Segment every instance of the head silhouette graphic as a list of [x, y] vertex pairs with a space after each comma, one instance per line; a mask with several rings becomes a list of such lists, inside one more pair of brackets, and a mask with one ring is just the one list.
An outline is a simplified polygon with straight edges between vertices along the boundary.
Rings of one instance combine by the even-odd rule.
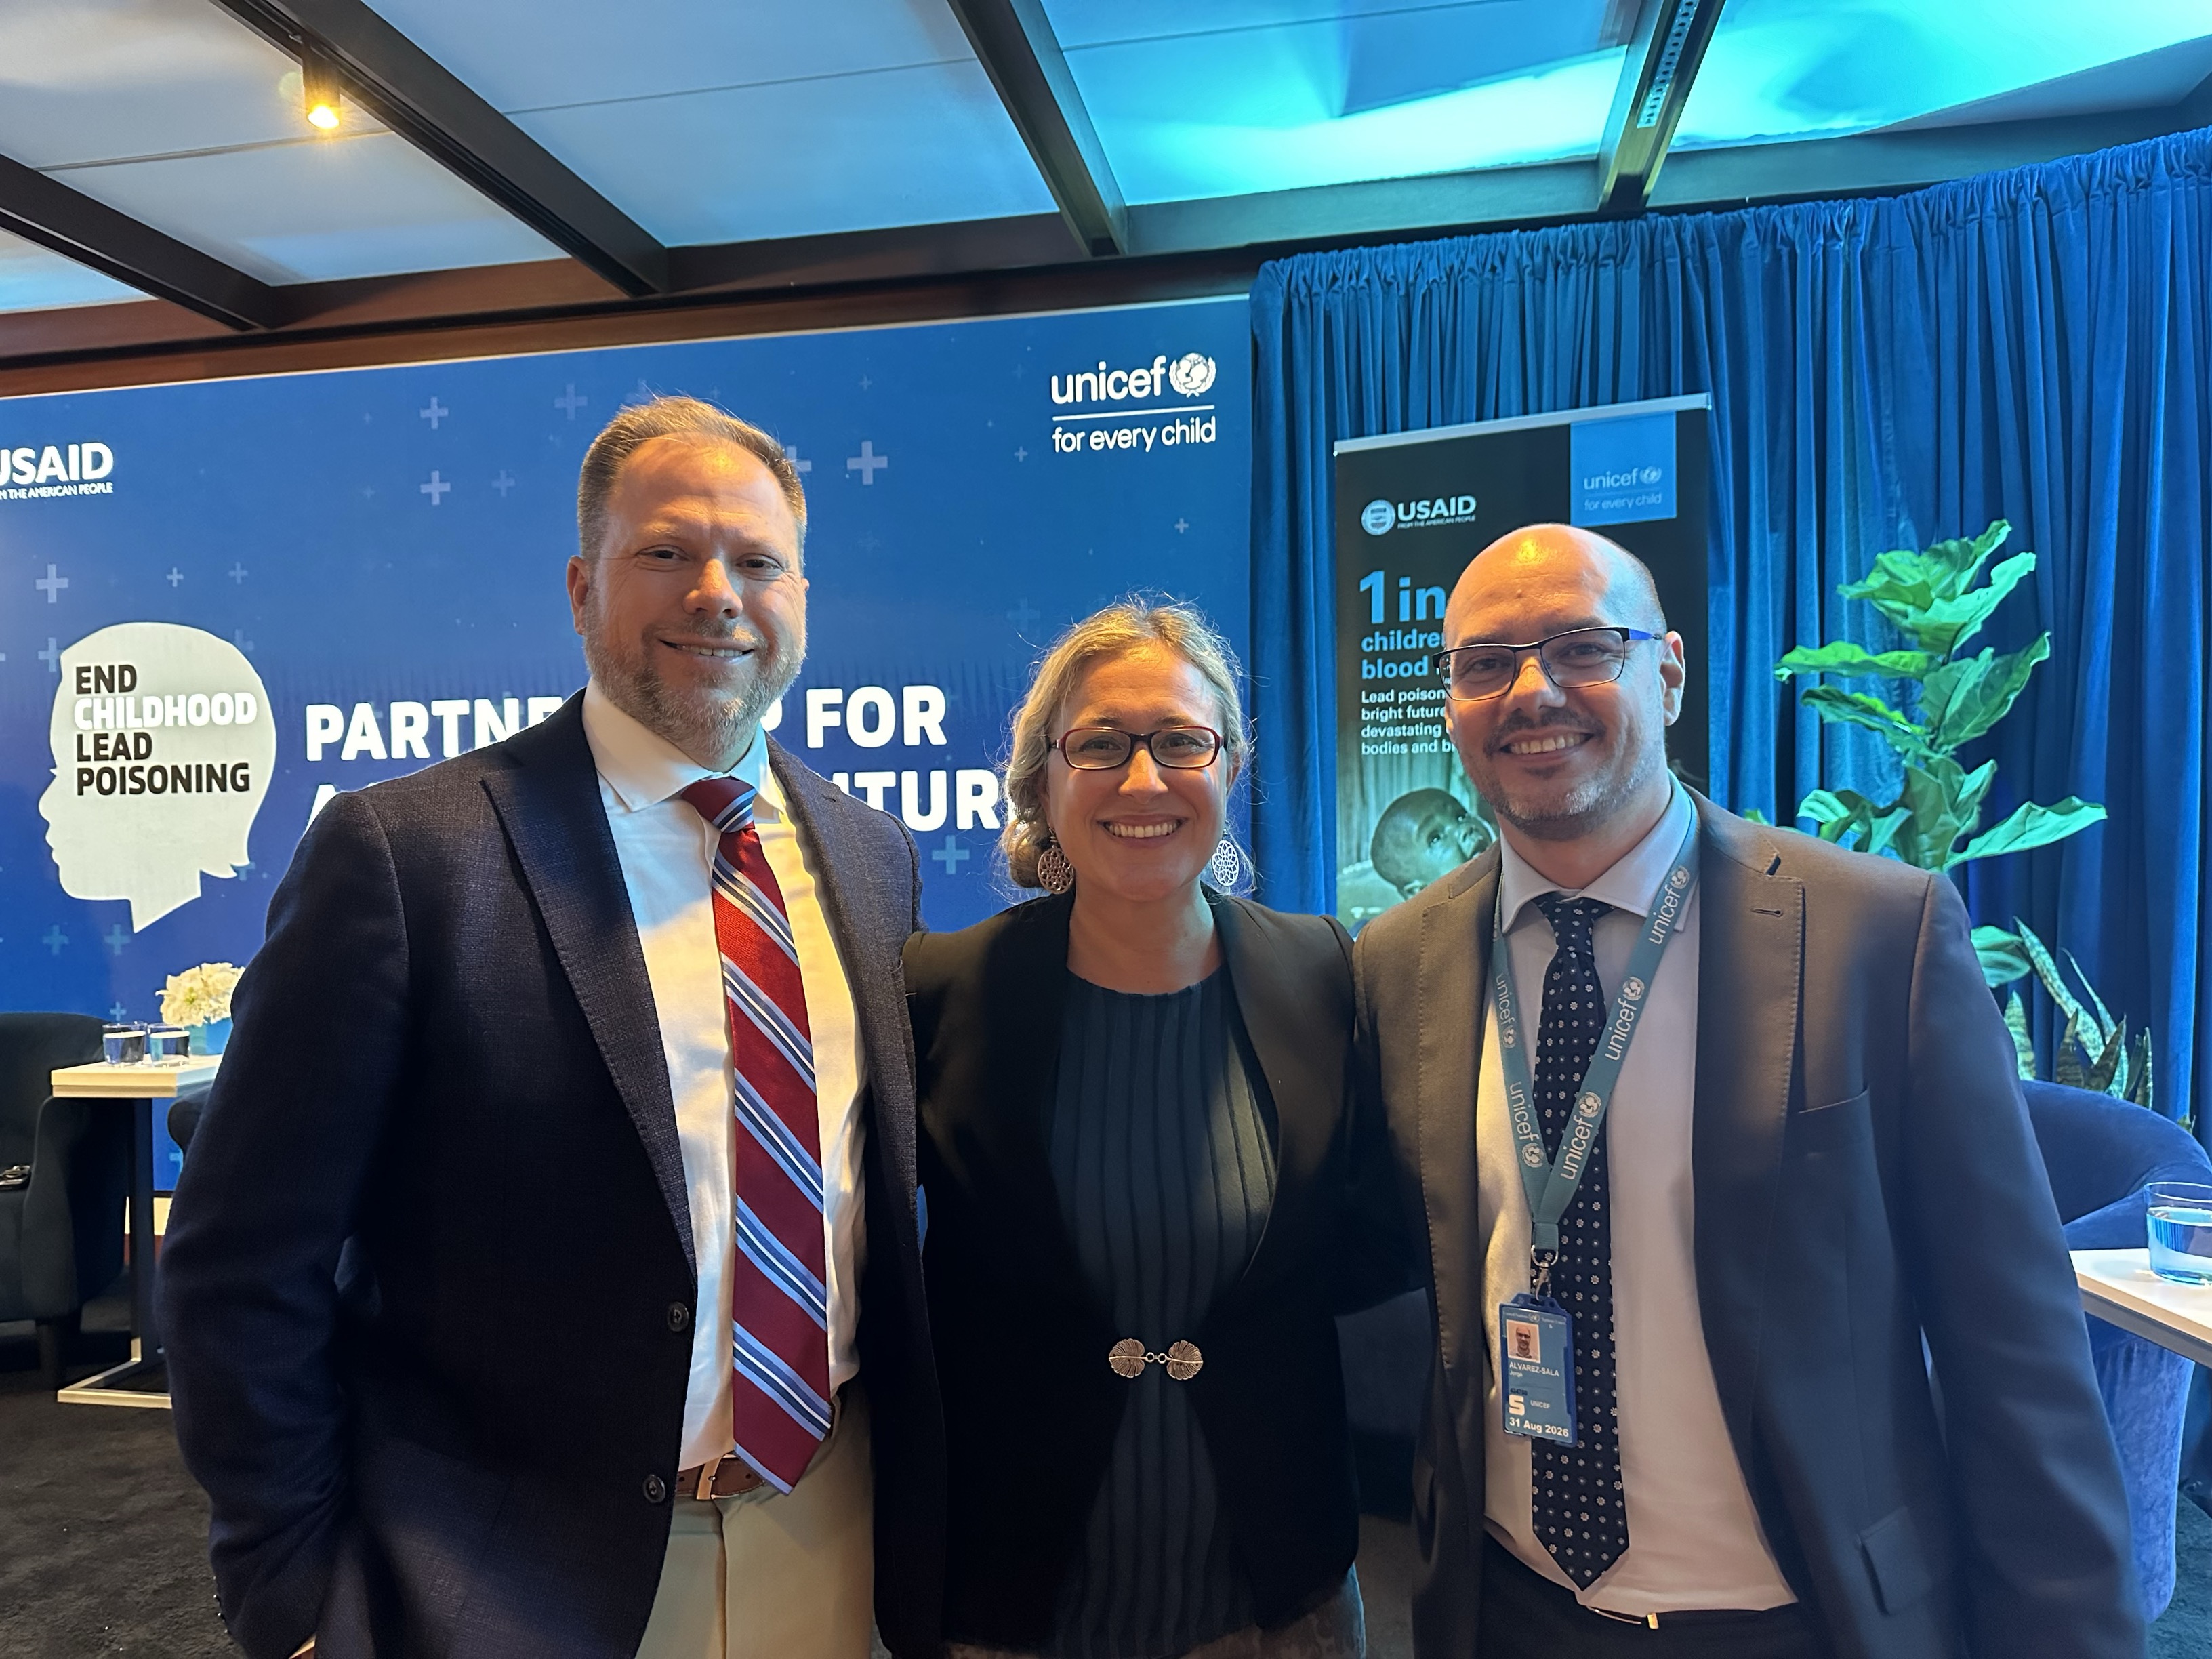
[[39, 803], [62, 887], [75, 898], [129, 901], [134, 933], [200, 896], [203, 876], [231, 877], [248, 860], [248, 834], [266, 793], [276, 749], [275, 724], [264, 685], [246, 656], [230, 643], [199, 629], [170, 623], [132, 623], [101, 629], [64, 651], [50, 730], [55, 779]]

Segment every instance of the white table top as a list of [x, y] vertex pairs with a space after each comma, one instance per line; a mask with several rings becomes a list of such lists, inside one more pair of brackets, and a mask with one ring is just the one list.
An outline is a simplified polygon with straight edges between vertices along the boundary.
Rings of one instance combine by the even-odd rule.
[[2086, 1310], [2203, 1364], [2212, 1364], [2212, 1285], [2185, 1285], [2160, 1279], [2148, 1269], [2147, 1249], [2074, 1251], [2072, 1260]]
[[138, 1099], [173, 1097], [184, 1089], [212, 1079], [218, 1070], [221, 1056], [191, 1056], [181, 1064], [150, 1062], [117, 1066], [99, 1062], [57, 1069], [51, 1073], [50, 1087], [56, 1097]]

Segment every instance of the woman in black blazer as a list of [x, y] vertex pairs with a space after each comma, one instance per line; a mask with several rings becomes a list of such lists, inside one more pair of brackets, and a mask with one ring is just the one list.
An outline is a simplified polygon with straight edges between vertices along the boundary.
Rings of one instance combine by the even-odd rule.
[[919, 1164], [927, 1218], [923, 1261], [946, 1434], [945, 1634], [957, 1659], [1009, 1653], [1083, 1659], [1355, 1658], [1364, 1651], [1356, 1578], [1357, 1508], [1333, 1314], [1393, 1288], [1386, 1271], [1363, 1274], [1347, 1192], [1349, 1043], [1352, 1010], [1349, 939], [1332, 919], [1281, 915], [1201, 886], [1209, 867], [1237, 856], [1224, 832], [1227, 798], [1245, 757], [1241, 705], [1228, 648], [1193, 611], [1123, 605], [1077, 624], [1048, 653], [1016, 720], [1003, 842], [1015, 881], [1049, 894], [950, 935], [917, 934], [905, 953], [918, 1066]]

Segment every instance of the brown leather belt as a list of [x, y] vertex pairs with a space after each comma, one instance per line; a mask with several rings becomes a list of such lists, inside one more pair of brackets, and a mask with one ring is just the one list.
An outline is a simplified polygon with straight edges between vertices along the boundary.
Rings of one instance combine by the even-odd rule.
[[707, 1463], [678, 1471], [675, 1489], [678, 1496], [702, 1500], [733, 1497], [756, 1489], [766, 1484], [764, 1477], [733, 1451]]

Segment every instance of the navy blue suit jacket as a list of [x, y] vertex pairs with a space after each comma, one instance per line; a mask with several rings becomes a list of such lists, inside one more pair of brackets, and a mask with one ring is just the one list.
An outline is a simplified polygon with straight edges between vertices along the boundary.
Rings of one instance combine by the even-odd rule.
[[[547, 721], [503, 743], [330, 802], [311, 827], [272, 902], [268, 938], [239, 985], [234, 1035], [183, 1172], [164, 1249], [163, 1312], [179, 1443], [212, 1502], [211, 1552], [224, 1619], [254, 1659], [282, 1659], [314, 1632], [321, 1659], [457, 1653], [476, 1659], [607, 1659], [634, 1654], [655, 1595], [668, 1528], [691, 1345], [696, 1274], [678, 1133], [654, 1006], [575, 697]], [[902, 825], [844, 795], [771, 744], [793, 818], [824, 872], [823, 905], [850, 981], [867, 1060], [861, 1366], [871, 1383], [878, 1461], [928, 1481], [942, 1460], [915, 1221], [914, 1086], [898, 953], [917, 921], [917, 857]], [[934, 1638], [939, 1543], [879, 1520], [878, 1620], [902, 1645]]]

